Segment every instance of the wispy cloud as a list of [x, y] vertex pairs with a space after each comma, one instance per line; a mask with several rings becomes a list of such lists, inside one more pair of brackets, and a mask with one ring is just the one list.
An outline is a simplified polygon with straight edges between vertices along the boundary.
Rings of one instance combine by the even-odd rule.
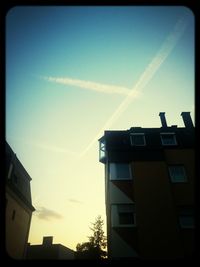
[[84, 203], [80, 201], [72, 198], [70, 199], [68, 199], [68, 201], [76, 204], [80, 204]]
[[143, 72], [134, 86], [132, 90], [130, 90], [128, 95], [127, 96], [121, 103], [112, 115], [103, 126], [97, 134], [88, 145], [85, 149], [80, 155], [80, 157], [84, 156], [85, 154], [100, 137], [105, 129], [107, 129], [108, 130], [111, 126], [128, 107], [135, 98], [135, 92], [139, 93], [150, 81], [161, 66], [169, 55], [183, 34], [187, 25], [188, 21], [187, 20], [187, 16], [184, 16], [178, 20], [173, 29], [167, 37], [154, 57], [150, 63]]
[[62, 215], [53, 210], [48, 209], [44, 207], [40, 207], [37, 209], [36, 210], [34, 214], [39, 218], [45, 220], [58, 219], [62, 219], [63, 217]]
[[130, 91], [128, 88], [119, 86], [103, 84], [94, 82], [76, 79], [74, 79], [66, 77], [57, 77], [45, 76], [41, 76], [39, 77], [50, 82], [58, 83], [66, 85], [69, 85], [81, 88], [98, 92], [103, 93], [110, 94], [114, 94], [129, 95]]

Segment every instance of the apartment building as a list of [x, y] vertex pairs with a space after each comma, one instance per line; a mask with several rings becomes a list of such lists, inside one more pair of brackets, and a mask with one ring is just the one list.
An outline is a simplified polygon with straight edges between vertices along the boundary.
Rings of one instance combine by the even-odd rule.
[[103, 136], [99, 139], [99, 161], [105, 165], [105, 195], [107, 223], [108, 257], [112, 259], [178, 259], [191, 258], [194, 250], [194, 170], [195, 166], [194, 141], [194, 127], [190, 116], [190, 112], [182, 112], [181, 114], [185, 127], [177, 127], [176, 125], [168, 126], [164, 112], [160, 112], [161, 128], [151, 128], [133, 127], [128, 130], [116, 131], [105, 131]]

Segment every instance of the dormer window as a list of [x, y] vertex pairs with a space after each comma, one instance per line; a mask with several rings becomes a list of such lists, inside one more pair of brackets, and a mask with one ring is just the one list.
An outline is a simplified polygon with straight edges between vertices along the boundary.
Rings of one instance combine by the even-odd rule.
[[161, 138], [162, 145], [177, 145], [176, 137], [175, 133], [162, 133], [160, 134]]
[[131, 145], [134, 146], [145, 146], [146, 144], [146, 142], [144, 133], [131, 133], [130, 135]]

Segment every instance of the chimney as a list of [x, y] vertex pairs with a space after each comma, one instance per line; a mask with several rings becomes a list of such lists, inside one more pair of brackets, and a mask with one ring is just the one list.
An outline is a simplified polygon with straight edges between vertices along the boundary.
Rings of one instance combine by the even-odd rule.
[[161, 121], [162, 127], [167, 127], [167, 124], [165, 116], [165, 112], [160, 112], [159, 114]]
[[190, 114], [190, 112], [182, 112], [181, 114], [184, 124], [186, 128], [193, 128], [194, 127]]
[[51, 246], [53, 241], [53, 236], [47, 236], [43, 237], [43, 244], [41, 245], [46, 246]]

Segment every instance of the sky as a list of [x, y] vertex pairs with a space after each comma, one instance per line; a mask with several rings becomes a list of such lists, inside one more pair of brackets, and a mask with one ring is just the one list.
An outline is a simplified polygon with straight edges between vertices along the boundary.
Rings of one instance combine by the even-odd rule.
[[36, 210], [33, 214], [28, 241], [32, 244], [41, 244], [44, 236], [54, 236], [53, 243], [59, 243], [75, 250], [77, 243], [86, 242], [91, 232], [89, 228], [97, 216], [101, 215], [104, 221], [104, 230], [106, 234], [105, 196], [104, 165], [99, 162], [99, 138], [104, 135], [104, 130], [127, 130], [134, 126], [147, 127], [161, 127], [159, 112], [165, 112], [168, 125], [184, 126], [181, 115], [181, 111], [190, 111], [194, 124], [194, 16], [190, 9], [182, 6], [48, 6], [18, 6], [9, 10], [6, 19], [6, 139], [31, 177], [32, 203]]

